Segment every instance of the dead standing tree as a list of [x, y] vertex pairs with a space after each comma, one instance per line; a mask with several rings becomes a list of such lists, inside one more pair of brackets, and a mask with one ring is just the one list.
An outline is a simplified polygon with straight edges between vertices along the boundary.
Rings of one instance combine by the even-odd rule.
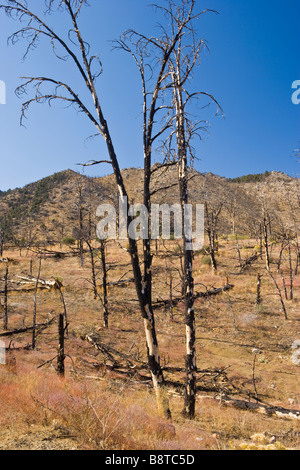
[[[204, 44], [204, 40], [196, 41], [193, 21], [209, 10], [195, 14], [196, 1], [192, 0], [181, 0], [177, 2], [169, 2], [167, 7], [155, 6], [166, 18], [169, 25], [168, 29], [161, 26], [162, 33], [160, 37], [147, 37], [134, 31], [130, 31], [124, 34], [120, 40], [115, 42], [115, 46], [124, 50], [132, 55], [138, 67], [142, 81], [143, 95], [143, 131], [144, 153], [144, 205], [149, 212], [151, 196], [165, 187], [150, 192], [150, 182], [154, 172], [160, 169], [174, 165], [174, 157], [178, 159], [180, 195], [182, 207], [182, 221], [184, 226], [184, 206], [188, 201], [187, 185], [188, 181], [188, 154], [191, 149], [190, 143], [192, 139], [202, 128], [200, 122], [192, 123], [187, 119], [186, 106], [192, 99], [201, 95], [211, 96], [205, 93], [188, 94], [184, 88], [198, 62], [199, 53]], [[187, 401], [191, 399], [188, 415], [192, 417], [194, 413], [194, 396], [195, 372], [196, 366], [194, 346], [195, 341], [194, 334], [193, 288], [192, 265], [193, 254], [191, 250], [184, 248], [184, 280], [186, 304], [186, 320], [188, 335], [187, 339], [188, 359], [188, 397]], [[149, 226], [147, 227], [148, 236], [144, 242], [144, 287], [149, 306], [152, 312], [152, 276], [151, 272], [152, 258]], [[164, 152], [165, 158], [164, 163], [157, 168], [151, 169], [151, 160], [154, 141], [170, 130], [169, 137], [164, 141], [164, 145], [168, 150]], [[156, 115], [165, 110], [164, 123], [155, 135], [153, 131]], [[155, 68], [152, 64], [159, 65], [154, 85], [150, 92], [147, 88], [147, 70], [152, 76], [149, 83], [153, 84], [153, 76]], [[190, 232], [184, 240], [185, 247], [192, 242]], [[172, 143], [175, 135], [177, 146], [177, 151], [172, 152]], [[171, 91], [172, 100], [170, 105], [168, 91]], [[190, 44], [186, 42], [185, 37]]]
[[205, 213], [206, 231], [208, 236], [209, 244], [209, 252], [211, 260], [212, 267], [215, 272], [217, 268], [216, 254], [218, 250], [217, 240], [218, 236], [218, 224], [220, 215], [223, 208], [224, 202], [219, 202], [216, 208], [211, 207], [210, 208], [206, 200], [205, 203]]
[[87, 186], [86, 182], [81, 175], [78, 175], [75, 180], [72, 191], [75, 196], [75, 205], [73, 211], [72, 217], [75, 222], [75, 226], [73, 230], [73, 235], [77, 242], [80, 262], [80, 266], [83, 267], [84, 263], [84, 243], [86, 236], [87, 230], [86, 223], [87, 207], [86, 203], [87, 193]]
[[234, 237], [236, 242], [236, 246], [238, 257], [239, 263], [239, 267], [242, 267], [242, 259], [240, 247], [238, 234], [236, 229], [236, 225], [237, 205], [237, 201], [235, 196], [232, 197], [234, 198], [230, 198], [227, 204], [228, 208], [231, 218], [232, 230], [232, 234]]
[[57, 370], [58, 374], [62, 377], [64, 377], [65, 373], [65, 331], [66, 328], [64, 322], [64, 316], [65, 315], [61, 314], [59, 316], [58, 329], [59, 343], [58, 347], [57, 364]]
[[36, 328], [37, 308], [37, 295], [38, 287], [40, 279], [41, 269], [42, 256], [40, 253], [39, 258], [38, 272], [37, 274], [34, 292], [34, 301], [33, 316], [33, 320], [32, 339], [32, 349], [34, 350], [36, 346]]
[[175, 121], [176, 149], [175, 153], [178, 164], [179, 195], [182, 214], [182, 224], [184, 228], [183, 239], [183, 284], [185, 304], [186, 342], [186, 373], [184, 414], [190, 418], [194, 418], [195, 414], [196, 392], [196, 374], [197, 370], [196, 359], [196, 333], [194, 303], [193, 254], [192, 226], [188, 221], [187, 207], [189, 202], [188, 188], [189, 174], [189, 164], [193, 164], [195, 154], [190, 142], [196, 137], [201, 137], [200, 132], [206, 129], [203, 121], [192, 122], [189, 117], [188, 108], [194, 98], [207, 97], [219, 106], [212, 96], [204, 92], [188, 92], [188, 83], [192, 76], [194, 70], [200, 62], [200, 53], [207, 45], [203, 39], [198, 39], [193, 22], [210, 9], [195, 15], [194, 11], [196, 5], [195, 1], [182, 0], [176, 9], [171, 1], [169, 5], [169, 9], [164, 12], [171, 20], [173, 35], [178, 30], [188, 10], [191, 19], [186, 30], [180, 36], [169, 62], [170, 73], [172, 79], [171, 86], [173, 94], [173, 104], [175, 115]]
[[5, 331], [8, 330], [8, 287], [9, 267], [9, 263], [7, 260], [6, 264], [4, 280], [4, 320], [3, 327]]
[[[150, 214], [151, 197], [157, 190], [151, 192], [150, 187], [152, 175], [157, 169], [152, 170], [152, 155], [154, 142], [172, 127], [175, 118], [170, 113], [173, 107], [164, 101], [164, 95], [170, 75], [170, 59], [181, 38], [188, 30], [192, 21], [195, 2], [178, 2], [188, 6], [181, 15], [177, 30], [174, 34], [168, 32], [163, 28], [162, 36], [158, 38], [154, 37], [148, 38], [134, 31], [128, 31], [119, 40], [114, 42], [115, 47], [120, 48], [131, 54], [138, 67], [142, 83], [143, 101], [143, 134], [144, 156], [144, 206]], [[152, 306], [152, 266], [151, 237], [150, 228], [148, 224], [143, 242], [144, 265], [143, 282], [143, 292], [147, 315], [145, 321], [146, 337], [151, 327], [151, 337], [147, 347], [151, 344], [152, 354], [148, 352], [148, 356], [156, 360], [150, 369], [156, 369], [159, 365], [159, 379], [163, 385], [164, 381], [160, 368], [160, 362], [156, 335], [154, 314]], [[164, 112], [164, 123], [157, 130], [155, 125], [158, 114]], [[163, 9], [167, 16], [174, 17], [174, 5], [170, 2], [169, 9]], [[174, 164], [168, 158], [160, 168]], [[154, 65], [150, 63], [154, 56]], [[168, 409], [167, 402], [163, 408]], [[153, 71], [158, 69], [157, 74]]]
[[[172, 127], [172, 116], [168, 115], [172, 107], [164, 102], [164, 93], [166, 81], [169, 75], [168, 63], [171, 55], [181, 35], [185, 30], [191, 19], [191, 10], [182, 20], [177, 33], [172, 38], [164, 29], [161, 37], [147, 37], [135, 31], [127, 31], [118, 41], [114, 41], [114, 47], [121, 49], [131, 54], [138, 68], [141, 80], [143, 99], [143, 139], [144, 161], [144, 206], [150, 215], [151, 207], [151, 198], [157, 191], [151, 191], [150, 186], [153, 175], [157, 169], [152, 169], [152, 156], [154, 143]], [[144, 316], [146, 335], [151, 336], [147, 342], [148, 356], [152, 363], [150, 370], [157, 370], [160, 383], [164, 386], [164, 380], [161, 370], [152, 302], [152, 264], [153, 256], [151, 248], [151, 230], [149, 223], [144, 228], [143, 247], [144, 267], [142, 283], [144, 301], [147, 317]], [[170, 414], [166, 400], [163, 406], [167, 414]], [[159, 115], [163, 124], [156, 126]], [[160, 168], [170, 166], [168, 160]]]
[[[96, 87], [96, 81], [102, 73], [102, 66], [99, 56], [90, 54], [90, 46], [83, 38], [78, 21], [82, 8], [88, 5], [87, 0], [46, 0], [47, 13], [53, 13], [58, 10], [66, 15], [66, 24], [67, 39], [63, 38], [47, 21], [46, 16], [41, 16], [33, 10], [28, 7], [28, 3], [23, 0], [8, 0], [6, 4], [0, 4], [0, 10], [4, 10], [8, 16], [21, 22], [22, 27], [9, 38], [14, 45], [20, 39], [27, 39], [28, 45], [24, 57], [37, 46], [41, 38], [48, 39], [55, 55], [60, 59], [69, 58], [85, 85], [94, 105], [92, 111], [85, 100], [67, 83], [58, 79], [44, 76], [34, 77], [23, 77], [24, 83], [16, 90], [19, 96], [27, 95], [28, 87], [32, 87], [35, 92], [33, 97], [22, 104], [21, 124], [28, 109], [34, 103], [46, 103], [50, 104], [55, 100], [71, 106], [85, 114], [96, 128], [98, 134], [104, 139], [109, 157], [106, 162], [111, 164], [113, 169], [119, 194], [123, 201], [129, 214], [129, 206], [128, 197], [110, 133], [108, 124], [103, 113]], [[147, 280], [143, 279], [140, 266], [137, 242], [134, 238], [129, 237], [129, 247], [137, 294], [142, 317], [144, 319], [148, 356], [148, 361], [158, 401], [166, 416], [170, 416], [170, 411], [164, 397], [164, 380], [161, 367], [155, 330], [153, 311], [149, 303], [151, 288], [150, 290], [149, 270]], [[132, 223], [135, 217], [128, 215], [127, 222], [127, 228]], [[152, 115], [153, 121], [156, 108], [156, 101], [154, 96], [154, 106], [152, 106]], [[57, 47], [64, 51], [65, 57], [59, 56], [57, 52]], [[145, 177], [145, 181], [149, 180], [149, 159], [146, 165], [148, 173]], [[92, 164], [98, 164], [103, 161], [99, 161]]]
[[108, 282], [107, 277], [108, 269], [106, 259], [106, 243], [104, 240], [100, 240], [100, 252], [102, 271], [102, 293], [103, 299], [102, 297], [103, 309], [103, 318], [104, 328], [108, 328], [109, 313], [108, 302]]
[[[103, 306], [103, 324], [106, 329], [109, 325], [108, 321], [109, 319], [108, 292], [108, 274], [109, 268], [107, 264], [106, 257], [107, 240], [99, 240], [100, 245], [99, 250], [94, 248], [92, 242], [89, 238], [86, 238], [85, 241], [88, 247], [90, 253], [91, 269], [91, 281], [93, 288], [94, 295], [94, 299], [100, 299]], [[102, 284], [102, 296], [99, 294], [98, 289], [97, 281], [99, 276], [101, 276]], [[98, 269], [98, 264], [100, 258], [101, 264], [101, 270]]]
[[270, 271], [270, 252], [269, 237], [271, 229], [271, 221], [269, 213], [266, 209], [267, 208], [263, 207], [262, 212], [262, 224], [264, 243], [265, 247], [265, 251], [266, 267], [267, 271]]
[[3, 216], [1, 217], [0, 218], [0, 257], [2, 257], [3, 256], [4, 244], [7, 240], [9, 236], [10, 230], [10, 225], [11, 223], [8, 217], [4, 216]]
[[[152, 149], [153, 140], [149, 140], [147, 131], [153, 127], [153, 118], [147, 121], [145, 111], [147, 107], [145, 81], [145, 57], [149, 58], [141, 47], [142, 41], [146, 41], [146, 46], [155, 46], [156, 53], [160, 58], [161, 64], [165, 65], [169, 43], [173, 46], [169, 49], [168, 67], [167, 72], [161, 70], [160, 79], [165, 81], [161, 89], [163, 93], [163, 104], [158, 110], [164, 109], [168, 110], [166, 124], [155, 137], [161, 136], [169, 127], [171, 131], [164, 143], [165, 162], [158, 169], [174, 165], [174, 160], [177, 161], [179, 172], [179, 180], [180, 198], [182, 209], [182, 225], [186, 227], [185, 206], [188, 202], [188, 160], [193, 158], [193, 152], [191, 146], [191, 141], [203, 128], [203, 122], [190, 123], [186, 109], [192, 99], [204, 95], [215, 101], [212, 96], [202, 92], [188, 93], [185, 86], [198, 62], [199, 54], [205, 44], [203, 40], [196, 41], [193, 20], [209, 10], [198, 14], [194, 12], [196, 1], [183, 0], [176, 4], [170, 1], [168, 7], [158, 7], [164, 14], [171, 26], [168, 32], [164, 27], [161, 38], [146, 38], [138, 34], [139, 41], [135, 45], [139, 47], [139, 61], [136, 55], [123, 41], [118, 44], [133, 55], [139, 67], [143, 81], [144, 99], [144, 143], [146, 162]], [[187, 375], [185, 409], [188, 416], [193, 417], [195, 410], [196, 361], [195, 354], [195, 330], [192, 264], [193, 260], [193, 253], [190, 247], [191, 241], [191, 227], [185, 232], [183, 253], [184, 263], [183, 275], [184, 295], [186, 306], [187, 352]], [[168, 105], [167, 93], [171, 90], [172, 96], [172, 106]], [[176, 140], [176, 151], [172, 147], [174, 137]], [[145, 272], [151, 265], [145, 262]], [[147, 208], [150, 201], [146, 199], [145, 204]], [[161, 189], [157, 189], [150, 194], [151, 196]], [[146, 186], [145, 194], [149, 191], [149, 186]], [[147, 253], [147, 248], [145, 243], [144, 253]], [[137, 34], [131, 32], [131, 38]], [[185, 37], [189, 43], [187, 45]], [[153, 171], [157, 171], [157, 167]]]

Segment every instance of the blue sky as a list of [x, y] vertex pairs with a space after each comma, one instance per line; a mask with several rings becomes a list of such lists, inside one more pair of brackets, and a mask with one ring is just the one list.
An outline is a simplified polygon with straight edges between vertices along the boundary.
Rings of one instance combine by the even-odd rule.
[[[294, 175], [300, 172], [292, 150], [299, 148], [300, 134], [300, 106], [292, 103], [292, 83], [300, 78], [299, 26], [300, 0], [199, 0], [199, 10], [209, 8], [219, 11], [218, 15], [204, 15], [199, 23], [199, 33], [209, 44], [210, 54], [203, 54], [202, 63], [194, 78], [194, 87], [215, 96], [224, 110], [224, 117], [215, 117], [212, 109], [202, 110], [199, 117], [210, 121], [210, 131], [197, 146], [196, 168], [203, 172], [211, 172], [228, 177], [274, 170]], [[0, 13], [0, 79], [7, 84], [7, 105], [0, 105], [0, 190], [22, 186], [48, 175], [68, 168], [80, 170], [76, 163], [107, 158], [105, 146], [100, 138], [85, 142], [86, 138], [95, 132], [92, 126], [84, 116], [58, 105], [36, 105], [29, 110], [25, 128], [19, 126], [21, 102], [15, 95], [14, 90], [20, 83], [20, 76], [49, 76], [72, 82], [73, 86], [80, 90], [81, 84], [70, 61], [62, 63], [54, 57], [47, 43], [42, 41], [39, 48], [30, 53], [26, 61], [21, 61], [26, 45], [21, 42], [14, 46], [7, 46], [7, 36], [20, 26]], [[139, 167], [143, 165], [141, 125], [140, 115], [142, 99], [137, 71], [129, 56], [112, 50], [109, 41], [116, 38], [126, 29], [133, 28], [148, 34], [155, 34], [157, 18], [148, 0], [90, 0], [90, 8], [86, 8], [80, 20], [85, 36], [92, 46], [93, 53], [101, 53], [104, 71], [97, 84], [104, 113], [108, 122], [121, 167]], [[87, 170], [86, 174], [101, 176], [110, 173], [110, 166], [98, 166]], [[64, 27], [62, 14], [47, 17], [51, 23], [60, 29]], [[42, 0], [28, 0], [29, 5], [40, 9]]]

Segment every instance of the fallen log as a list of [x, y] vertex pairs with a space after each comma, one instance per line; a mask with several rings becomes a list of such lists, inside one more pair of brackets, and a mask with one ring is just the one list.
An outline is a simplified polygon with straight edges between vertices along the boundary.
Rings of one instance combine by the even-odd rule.
[[227, 397], [222, 397], [218, 397], [214, 398], [222, 404], [226, 406], [231, 406], [238, 409], [252, 411], [272, 416], [272, 415], [281, 418], [300, 420], [300, 410], [293, 410], [287, 409], [280, 407], [251, 402], [239, 399], [235, 399], [225, 396]]
[[[33, 326], [28, 327], [24, 328], [1, 333], [0, 331], [0, 337], [7, 337], [11, 336], [28, 332], [33, 330]], [[54, 322], [56, 318], [54, 317], [47, 322], [36, 325], [35, 328], [40, 332], [47, 328]]]
[[6, 263], [4, 264], [8, 263], [13, 264], [15, 265], [20, 263], [16, 260], [11, 258], [1, 258], [0, 261], [0, 263]]
[[[41, 251], [39, 250], [31, 249], [31, 252], [38, 255], [43, 257], [44, 258], [49, 257], [58, 258], [58, 259], [66, 257], [74, 257], [79, 255], [79, 250], [75, 249], [69, 252], [62, 251], [52, 250], [45, 249]], [[87, 252], [86, 250], [83, 251]]]
[[130, 368], [134, 367], [134, 365], [132, 361], [132, 358], [125, 354], [118, 351], [113, 348], [106, 345], [105, 345], [99, 341], [99, 336], [97, 335], [86, 335], [84, 339], [86, 340], [93, 345], [95, 349], [99, 351], [111, 361], [113, 365], [113, 367], [119, 367], [120, 365], [119, 361], [113, 356], [117, 356], [122, 359], [126, 361]]
[[208, 298], [212, 296], [215, 296], [223, 292], [225, 292], [230, 290], [234, 288], [234, 285], [228, 284], [221, 288], [214, 288], [205, 292], [200, 292], [196, 294], [195, 294], [194, 298], [196, 299], [201, 298]]
[[[234, 285], [228, 284], [221, 288], [215, 288], [208, 290], [204, 292], [199, 292], [194, 295], [194, 300], [201, 298], [207, 298], [218, 295], [219, 294], [223, 292], [225, 292], [234, 288]], [[153, 303], [153, 307], [158, 308], [162, 306], [168, 305], [170, 302], [169, 298], [165, 300], [163, 299], [161, 300], [157, 300], [157, 301]], [[179, 297], [175, 298], [172, 299], [172, 303], [173, 305], [178, 303], [184, 300], [185, 299], [184, 295]]]
[[129, 283], [133, 283], [134, 282], [134, 278], [129, 278], [131, 279], [126, 279], [113, 282], [111, 282], [107, 283], [107, 286], [116, 286]]
[[254, 254], [254, 255], [244, 261], [244, 262], [240, 268], [239, 274], [240, 273], [242, 273], [245, 269], [249, 268], [252, 264], [254, 262], [257, 260], [258, 260], [258, 254]]
[[38, 279], [30, 275], [25, 275], [27, 276], [17, 276], [17, 278], [24, 282], [20, 282], [25, 284], [30, 283], [37, 283], [44, 287], [45, 288], [49, 289], [54, 288], [59, 288], [59, 281], [55, 279], [56, 280], [47, 280], [40, 278]]

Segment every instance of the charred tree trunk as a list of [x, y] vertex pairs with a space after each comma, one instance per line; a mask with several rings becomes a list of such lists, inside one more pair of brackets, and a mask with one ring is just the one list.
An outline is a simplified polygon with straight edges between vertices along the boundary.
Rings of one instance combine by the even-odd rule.
[[292, 300], [294, 299], [293, 289], [294, 279], [293, 269], [292, 254], [291, 244], [289, 240], [288, 248], [289, 258], [289, 266], [290, 284], [290, 288], [289, 299]]
[[[191, 93], [187, 85], [192, 76], [194, 69], [197, 65], [204, 41], [198, 38], [192, 19], [199, 17], [195, 12], [197, 0], [182, 0], [179, 5], [169, 0], [170, 18], [173, 36], [177, 33], [178, 38], [169, 62], [170, 79], [172, 80], [173, 104], [174, 119], [173, 123], [173, 130], [168, 141], [169, 156], [178, 161], [179, 195], [182, 213], [183, 241], [183, 285], [185, 304], [186, 350], [185, 364], [186, 368], [185, 395], [183, 414], [191, 419], [195, 417], [196, 391], [196, 374], [197, 370], [196, 359], [196, 330], [194, 304], [193, 253], [193, 234], [192, 215], [188, 206], [188, 162], [193, 162], [194, 154], [191, 143], [194, 137], [199, 137], [199, 129], [202, 121], [192, 122], [188, 113], [187, 107], [192, 97], [207, 95], [211, 100], [215, 101], [212, 96], [202, 92]], [[215, 243], [211, 243], [212, 263], [216, 270], [215, 249]], [[176, 150], [172, 151], [172, 135], [176, 136]], [[215, 237], [217, 228], [213, 225], [214, 231], [211, 235]], [[211, 238], [211, 242], [216, 240]]]
[[91, 264], [91, 272], [92, 282], [94, 294], [94, 297], [95, 301], [98, 297], [98, 294], [96, 278], [96, 270], [95, 263], [94, 250], [92, 246], [90, 241], [86, 240], [90, 254]]
[[3, 235], [2, 231], [0, 231], [0, 257], [3, 257], [3, 253], [4, 239], [4, 233]]
[[238, 235], [235, 231], [235, 233], [236, 244], [238, 255], [239, 263], [239, 267], [243, 266], [242, 265], [242, 260], [240, 248], [239, 244]]
[[[63, 49], [65, 54], [73, 63], [83, 84], [87, 87], [87, 91], [94, 104], [94, 110], [90, 112], [90, 102], [86, 103], [84, 98], [68, 84], [48, 77], [28, 77], [19, 89], [19, 93], [26, 92], [26, 87], [33, 86], [35, 97], [24, 103], [22, 109], [22, 118], [30, 105], [35, 102], [40, 103], [46, 102], [50, 103], [54, 100], [64, 101], [68, 104], [72, 104], [79, 110], [84, 113], [97, 129], [97, 133], [104, 139], [109, 157], [109, 162], [112, 166], [120, 196], [127, 199], [127, 212], [128, 210], [128, 201], [127, 194], [107, 123], [103, 114], [95, 83], [101, 72], [101, 64], [99, 56], [90, 54], [90, 48], [82, 35], [78, 22], [79, 13], [88, 2], [83, 1], [77, 2], [66, 1], [58, 3], [57, 9], [61, 10], [62, 3], [64, 4], [63, 12], [72, 25], [73, 37], [62, 35], [48, 24], [46, 18], [40, 19], [39, 15], [20, 2], [13, 0], [9, 2], [9, 7], [0, 4], [0, 9], [5, 9], [8, 15], [21, 21], [22, 25], [17, 36], [22, 37], [32, 33], [33, 37], [31, 46], [35, 46], [38, 39], [42, 36], [52, 44], [54, 52], [57, 45]], [[129, 247], [134, 275], [137, 294], [142, 317], [145, 323], [148, 354], [148, 360], [153, 380], [153, 384], [159, 398], [160, 397], [164, 383], [158, 350], [153, 311], [151, 303], [151, 294], [149, 265], [151, 269], [151, 257], [148, 252], [145, 260], [146, 278], [143, 278], [140, 267], [138, 249], [136, 240], [129, 238]], [[193, 0], [187, 9], [183, 8], [184, 14], [176, 36], [169, 41], [162, 37], [163, 47], [158, 49], [162, 55], [158, 57], [159, 71], [151, 105], [146, 107], [146, 115], [149, 110], [149, 123], [147, 149], [161, 135], [163, 130], [153, 137], [152, 128], [157, 119], [156, 112], [160, 109], [156, 104], [165, 76], [165, 70], [171, 54], [177, 43], [179, 36], [189, 30], [189, 24], [194, 18], [194, 11], [195, 1]], [[147, 160], [145, 178], [149, 180], [151, 160]], [[168, 13], [172, 19], [176, 10], [170, 1]], [[47, 92], [43, 95], [41, 90], [45, 86], [55, 87], [51, 93]], [[83, 263], [83, 249], [82, 242], [79, 237], [79, 247], [81, 255], [81, 263]], [[137, 48], [140, 52], [141, 34], [137, 38]], [[95, 63], [100, 66], [100, 73], [94, 71]], [[134, 220], [130, 215], [127, 220], [127, 227]], [[145, 39], [145, 44], [152, 46], [153, 41]], [[55, 11], [53, 1], [48, 10]], [[73, 47], [74, 42], [78, 48], [74, 51]], [[149, 96], [148, 87], [144, 96]], [[151, 78], [153, 69], [149, 66]], [[102, 162], [95, 162], [91, 164], [98, 164]], [[169, 410], [165, 408], [167, 415]], [[134, 36], [131, 31], [130, 37]], [[58, 93], [58, 89], [63, 92]], [[149, 197], [145, 193], [145, 198]]]
[[262, 224], [260, 224], [259, 229], [259, 244], [260, 248], [259, 252], [260, 256], [260, 259], [263, 260], [263, 239], [262, 228]]
[[215, 250], [212, 244], [210, 247], [210, 255], [212, 266], [215, 272], [216, 270], [217, 272], [217, 264], [215, 254]]
[[59, 338], [59, 342], [57, 360], [57, 373], [62, 377], [64, 377], [65, 373], [65, 349], [64, 342], [65, 344], [65, 339], [64, 334], [65, 336], [64, 314], [60, 314], [59, 317], [58, 332]]
[[34, 350], [36, 346], [36, 327], [37, 307], [37, 293], [40, 276], [41, 271], [41, 267], [42, 255], [40, 255], [39, 260], [38, 274], [36, 280], [34, 295], [34, 303], [33, 320], [32, 339], [32, 349]]
[[67, 336], [68, 334], [68, 317], [67, 308], [63, 292], [63, 286], [61, 282], [57, 280], [57, 287], [59, 291], [63, 307], [64, 313], [64, 320], [66, 325], [65, 330]]
[[261, 285], [262, 275], [260, 274], [258, 274], [257, 279], [257, 293], [256, 304], [259, 305], [262, 303], [261, 289]]
[[[195, 417], [196, 392], [196, 374], [197, 370], [196, 361], [196, 343], [195, 345], [196, 333], [194, 303], [193, 255], [192, 247], [192, 230], [191, 221], [187, 218], [188, 190], [188, 169], [187, 148], [185, 122], [185, 114], [181, 83], [181, 69], [180, 52], [174, 56], [176, 57], [173, 72], [174, 94], [174, 98], [176, 114], [176, 131], [178, 159], [179, 196], [182, 213], [183, 241], [183, 283], [185, 303], [186, 348], [185, 366], [186, 370], [185, 390], [183, 414], [192, 419]], [[179, 41], [179, 52], [181, 47], [181, 41]]]
[[[84, 264], [84, 258], [83, 239], [83, 232], [84, 228], [83, 223], [83, 211], [82, 202], [80, 199], [79, 206], [79, 250], [80, 264], [82, 268]], [[82, 195], [79, 196], [82, 197]]]
[[[193, 253], [190, 247], [192, 241], [188, 233], [185, 233], [183, 241], [184, 273], [184, 285], [185, 307], [186, 342], [186, 352], [187, 352], [185, 360], [186, 372], [185, 399], [183, 412], [190, 418], [194, 418], [195, 414], [196, 392], [196, 374], [197, 370], [196, 361], [196, 348], [195, 344], [196, 334], [195, 320], [194, 303], [194, 290], [193, 267]], [[186, 226], [186, 221], [184, 216], [186, 205], [188, 201], [187, 170], [187, 161], [185, 156], [183, 156], [182, 161], [179, 161], [180, 170], [179, 171], [179, 175], [180, 197], [183, 214], [183, 226]]]
[[9, 271], [8, 262], [6, 265], [5, 275], [4, 280], [5, 280], [4, 287], [4, 326], [3, 324], [4, 330], [8, 330], [8, 279]]
[[205, 202], [205, 206], [206, 222], [207, 226], [206, 231], [208, 236], [209, 242], [209, 253], [211, 260], [211, 264], [214, 271], [217, 271], [217, 265], [215, 253], [215, 242], [214, 217], [212, 212], [211, 216], [210, 216], [207, 202]]
[[270, 262], [269, 245], [268, 228], [270, 223], [267, 218], [265, 214], [264, 213], [263, 222], [263, 232], [265, 248], [265, 253], [266, 267], [267, 271], [270, 271]]
[[280, 275], [281, 273], [281, 275], [283, 286], [285, 297], [286, 300], [288, 300], [288, 296], [286, 283], [283, 271], [281, 271]]
[[109, 324], [108, 320], [109, 318], [108, 297], [107, 276], [106, 254], [105, 251], [106, 247], [105, 243], [102, 239], [100, 242], [100, 250], [102, 269], [102, 277], [103, 299], [103, 316], [104, 328], [108, 328]]
[[175, 320], [174, 319], [174, 315], [173, 298], [173, 275], [172, 270], [170, 270], [169, 275], [169, 312], [171, 321]]

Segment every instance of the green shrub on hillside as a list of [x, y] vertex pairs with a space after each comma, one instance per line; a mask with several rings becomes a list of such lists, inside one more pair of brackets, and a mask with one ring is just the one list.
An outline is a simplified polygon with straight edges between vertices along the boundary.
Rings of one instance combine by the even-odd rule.
[[236, 183], [262, 182], [266, 180], [271, 174], [271, 172], [267, 171], [265, 173], [255, 174], [250, 174], [235, 178], [231, 178], [227, 179], [231, 182]]
[[62, 244], [66, 245], [67, 246], [73, 246], [76, 242], [75, 238], [71, 237], [64, 237], [62, 240]]

